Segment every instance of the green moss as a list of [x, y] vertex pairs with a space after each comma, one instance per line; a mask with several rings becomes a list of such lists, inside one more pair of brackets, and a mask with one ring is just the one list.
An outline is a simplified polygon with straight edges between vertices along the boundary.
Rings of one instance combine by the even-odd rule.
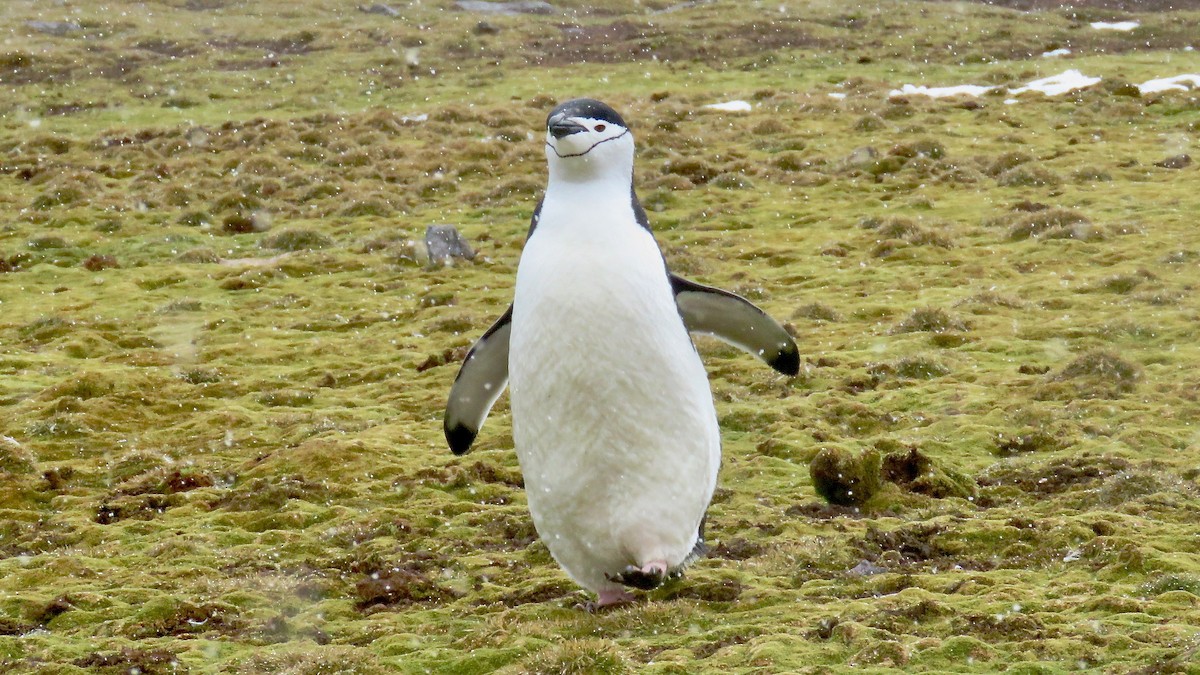
[[326, 248], [333, 245], [333, 240], [326, 235], [313, 230], [301, 228], [293, 228], [279, 231], [262, 239], [261, 245], [266, 248], [288, 251], [297, 251]]
[[[1188, 671], [1197, 615], [1193, 532], [1197, 508], [1195, 288], [1200, 285], [1193, 171], [1180, 157], [1200, 124], [1194, 91], [1133, 98], [1130, 83], [1198, 69], [1193, 11], [1144, 6], [1133, 34], [1086, 30], [1088, 20], [1129, 18], [1094, 4], [1016, 12], [980, 3], [808, 3], [781, 13], [744, 3], [552, 2], [559, 14], [485, 18], [438, 3], [403, 3], [404, 20], [315, 2], [188, 0], [153, 2], [72, 3], [76, 32], [58, 37], [20, 28], [39, 17], [40, 3], [6, 3], [0, 138], [0, 400], [0, 672], [362, 673], [999, 671]], [[722, 463], [705, 530], [712, 552], [671, 585], [606, 613], [573, 609], [588, 598], [557, 566], [532, 527], [503, 395], [465, 462], [445, 450], [440, 418], [457, 361], [508, 303], [529, 219], [547, 179], [540, 134], [547, 112], [571, 90], [610, 101], [632, 124], [639, 151], [634, 182], [673, 272], [752, 296], [797, 337], [804, 376], [783, 379], [735, 348], [699, 341], [722, 427]], [[1078, 68], [1103, 83], [1067, 96], [887, 97], [899, 85], [975, 82], [1014, 87], [1051, 72], [1036, 54], [1069, 43]], [[829, 505], [816, 496], [808, 467], [823, 447], [881, 461], [879, 490], [861, 507]], [[480, 252], [472, 266], [426, 268], [419, 237], [429, 222], [458, 222]], [[719, 113], [700, 106], [737, 97], [755, 102], [750, 113]]]
[[997, 178], [998, 185], [1005, 187], [1041, 187], [1057, 185], [1061, 180], [1054, 173], [1040, 166], [1021, 165], [1003, 172]]
[[31, 208], [38, 210], [45, 210], [65, 206], [74, 205], [84, 200], [83, 190], [68, 186], [62, 186], [47, 190], [34, 199], [31, 204]]
[[893, 332], [898, 333], [923, 332], [941, 333], [966, 331], [969, 327], [966, 323], [943, 309], [936, 307], [923, 307], [914, 310], [902, 321], [894, 327]]

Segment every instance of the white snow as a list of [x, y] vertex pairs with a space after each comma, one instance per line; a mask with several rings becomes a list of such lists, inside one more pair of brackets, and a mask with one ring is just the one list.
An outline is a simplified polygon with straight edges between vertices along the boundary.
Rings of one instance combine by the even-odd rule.
[[846, 98], [847, 94], [840, 92], [831, 92], [827, 94], [831, 98], [842, 100]]
[[1041, 54], [1041, 57], [1046, 58], [1053, 58], [1062, 56], [1066, 56], [1071, 54], [1071, 50], [1067, 48], [1060, 48], [1054, 50], [1045, 52]]
[[[1003, 103], [1010, 105], [1019, 102], [1014, 96], [1030, 91], [1037, 91], [1049, 96], [1057, 96], [1076, 90], [1090, 87], [1100, 82], [1102, 78], [1084, 75], [1080, 70], [1070, 69], [1056, 75], [1031, 81], [1022, 86], [1008, 89], [1009, 98], [1004, 99]], [[940, 87], [930, 87], [923, 85], [904, 84], [900, 89], [894, 89], [889, 92], [889, 97], [908, 95], [922, 95], [936, 98], [960, 95], [978, 96], [1000, 88], [977, 85], [964, 85]], [[1143, 95], [1168, 91], [1200, 91], [1200, 74], [1192, 73], [1148, 80], [1137, 86]], [[829, 95], [838, 99], [845, 96], [834, 93]], [[1054, 52], [1048, 52], [1042, 56], [1053, 56]], [[1071, 53], [1064, 49], [1056, 52]]]
[[752, 110], [752, 106], [749, 102], [742, 100], [735, 100], [724, 102], [705, 105], [704, 108], [714, 110], [725, 112], [748, 112]]
[[1140, 26], [1140, 22], [1136, 21], [1108, 22], [1097, 21], [1090, 24], [1091, 28], [1098, 30], [1130, 31]]
[[1175, 90], [1186, 91], [1190, 89], [1200, 89], [1200, 74], [1186, 74], [1173, 77], [1153, 79], [1138, 85], [1139, 89], [1142, 94], [1154, 93], [1171, 90]]
[[976, 85], [963, 85], [944, 87], [936, 87], [918, 86], [906, 84], [899, 89], [890, 91], [888, 96], [892, 97], [906, 95], [922, 95], [937, 98], [959, 95], [979, 96], [990, 91], [995, 87]]
[[1038, 91], [1049, 96], [1060, 95], [1078, 89], [1089, 87], [1100, 82], [1102, 78], [1085, 76], [1080, 71], [1072, 69], [1065, 71], [1061, 74], [1032, 81], [1022, 87], [1010, 90], [1010, 94], [1019, 94], [1029, 91]]

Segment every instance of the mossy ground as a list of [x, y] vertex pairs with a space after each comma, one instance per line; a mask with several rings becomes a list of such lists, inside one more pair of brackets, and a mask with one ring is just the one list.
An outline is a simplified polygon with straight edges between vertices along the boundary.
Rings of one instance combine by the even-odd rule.
[[[1140, 15], [1094, 3], [1024, 12], [973, 3], [714, 3], [554, 2], [562, 13], [514, 17], [451, 11], [449, 2], [395, 3], [401, 18], [362, 12], [344, 1], [176, 0], [59, 4], [10, 0], [0, 51], [0, 666], [5, 672], [552, 673], [838, 672], [848, 667], [969, 672], [1196, 672], [1200, 642], [1200, 250], [1198, 168], [1155, 165], [1192, 150], [1200, 133], [1200, 93], [1133, 96], [1128, 83], [1200, 70], [1200, 13], [1192, 2]], [[801, 376], [784, 381], [744, 354], [703, 341], [722, 425], [726, 459], [707, 527], [715, 554], [645, 602], [595, 616], [573, 608], [584, 598], [553, 563], [530, 527], [502, 400], [470, 457], [452, 459], [441, 438], [440, 413], [461, 352], [508, 303], [523, 236], [543, 178], [539, 125], [553, 102], [581, 94], [607, 99], [633, 122], [639, 143], [638, 187], [673, 269], [746, 295], [791, 324], [806, 359]], [[825, 505], [814, 493], [807, 466], [821, 449], [880, 453], [889, 479], [861, 509]], [[1105, 78], [1101, 86], [1057, 98], [888, 99], [899, 84], [1016, 84], [1072, 66]], [[480, 254], [471, 263], [429, 268], [419, 254], [426, 225], [456, 223]], [[1132, 33], [1090, 31], [1090, 20], [1140, 19]], [[700, 106], [734, 98], [753, 102], [751, 113], [719, 113]], [[26, 20], [73, 21], [59, 36], [36, 31]], [[1062, 46], [1075, 52], [1067, 62], [1038, 57]]]

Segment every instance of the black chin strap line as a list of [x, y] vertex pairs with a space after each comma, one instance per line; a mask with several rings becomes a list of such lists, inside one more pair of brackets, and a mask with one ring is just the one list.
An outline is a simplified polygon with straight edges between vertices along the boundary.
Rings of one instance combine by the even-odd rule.
[[561, 158], [578, 157], [586, 154], [599, 145], [607, 142], [616, 140], [630, 133], [627, 128], [622, 134], [609, 138], [598, 141], [583, 151], [578, 153], [560, 154], [555, 146], [548, 141], [546, 141], [546, 146], [550, 147], [557, 157]]

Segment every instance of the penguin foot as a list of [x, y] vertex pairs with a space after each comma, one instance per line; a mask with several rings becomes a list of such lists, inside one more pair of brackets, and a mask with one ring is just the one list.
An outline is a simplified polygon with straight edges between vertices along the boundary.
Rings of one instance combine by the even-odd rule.
[[629, 566], [621, 573], [614, 575], [605, 575], [610, 581], [641, 590], [651, 590], [661, 585], [668, 577], [668, 568], [665, 561], [653, 561], [641, 567]]
[[618, 589], [613, 590], [606, 590], [598, 592], [598, 599], [595, 601], [590, 601], [576, 605], [576, 608], [581, 609], [589, 613], [595, 613], [607, 610], [620, 605], [634, 601], [634, 596], [630, 593], [626, 591]]

